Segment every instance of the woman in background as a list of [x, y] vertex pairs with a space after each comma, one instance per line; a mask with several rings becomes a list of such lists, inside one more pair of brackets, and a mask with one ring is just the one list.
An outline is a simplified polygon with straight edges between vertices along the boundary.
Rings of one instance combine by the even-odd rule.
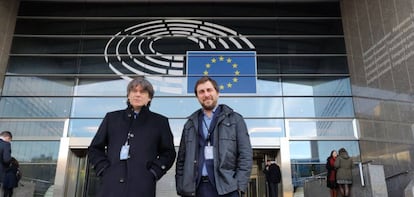
[[326, 169], [328, 170], [327, 177], [327, 187], [330, 188], [330, 196], [332, 197], [336, 197], [337, 195], [337, 188], [338, 186], [336, 182], [336, 170], [334, 165], [337, 157], [337, 153], [336, 150], [332, 150], [329, 157], [327, 158]]
[[335, 162], [335, 167], [337, 170], [336, 175], [337, 181], [337, 185], [338, 183], [341, 194], [341, 196], [345, 197], [349, 197], [350, 195], [350, 188], [352, 184], [352, 171], [353, 161], [351, 157], [349, 157], [348, 152], [344, 149], [346, 148], [342, 148], [338, 150], [339, 154]]

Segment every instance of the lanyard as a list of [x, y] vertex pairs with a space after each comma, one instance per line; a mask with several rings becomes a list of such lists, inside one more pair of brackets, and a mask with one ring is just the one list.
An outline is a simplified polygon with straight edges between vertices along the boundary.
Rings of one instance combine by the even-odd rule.
[[215, 118], [213, 114], [213, 118], [211, 122], [210, 121], [210, 126], [208, 126], [203, 116], [202, 121], [204, 125], [208, 132], [207, 131], [207, 135], [206, 140], [207, 140], [208, 146], [210, 146], [211, 138], [211, 134], [213, 131], [214, 127], [215, 126], [211, 127], [211, 123], [214, 123], [215, 125], [216, 120], [215, 122]]

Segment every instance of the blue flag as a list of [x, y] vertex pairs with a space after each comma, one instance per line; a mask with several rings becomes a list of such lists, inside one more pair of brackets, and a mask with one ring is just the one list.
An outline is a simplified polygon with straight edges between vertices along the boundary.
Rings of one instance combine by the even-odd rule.
[[208, 76], [217, 81], [221, 93], [256, 93], [256, 51], [187, 51], [187, 93], [194, 93], [194, 86], [197, 80], [204, 76]]

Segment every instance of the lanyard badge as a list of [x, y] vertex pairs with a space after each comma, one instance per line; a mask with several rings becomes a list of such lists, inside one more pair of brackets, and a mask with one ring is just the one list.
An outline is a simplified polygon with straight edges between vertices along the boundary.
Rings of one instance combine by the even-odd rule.
[[213, 152], [213, 146], [210, 145], [210, 142], [208, 142], [208, 145], [204, 147], [204, 151], [205, 159], [207, 160], [214, 159]]
[[124, 145], [121, 147], [120, 154], [120, 160], [127, 160], [129, 157], [129, 152], [130, 144], [129, 146], [128, 141], [126, 141]]

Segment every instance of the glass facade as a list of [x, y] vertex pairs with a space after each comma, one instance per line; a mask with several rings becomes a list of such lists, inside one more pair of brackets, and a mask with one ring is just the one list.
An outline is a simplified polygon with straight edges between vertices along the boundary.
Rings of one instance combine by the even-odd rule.
[[[126, 87], [130, 78], [143, 74], [154, 84], [156, 92], [150, 109], [169, 117], [175, 140], [179, 141], [182, 127], [188, 115], [200, 107], [192, 92], [187, 94], [186, 51], [255, 51], [256, 71], [254, 75], [256, 82], [256, 92], [252, 94], [221, 94], [220, 102], [227, 104], [244, 116], [252, 138], [289, 139], [292, 176], [294, 186], [300, 186], [301, 180], [311, 174], [303, 172], [310, 168], [321, 167], [332, 149], [347, 148], [358, 162], [359, 151], [354, 120], [354, 110], [340, 14], [339, 3], [326, 2], [320, 3], [146, 3], [139, 4], [104, 3], [62, 3], [21, 1], [0, 103], [0, 130], [10, 130], [17, 137], [13, 144], [13, 154], [23, 164], [26, 178], [39, 179], [50, 184], [54, 182], [60, 138], [83, 137], [92, 138], [106, 112], [126, 108]], [[41, 195], [46, 192], [47, 186], [37, 187], [37, 194]], [[260, 141], [254, 140], [253, 146], [260, 146]], [[241, 75], [239, 80], [252, 76]], [[310, 171], [318, 174], [322, 169]], [[337, 141], [344, 138], [348, 141]]]

